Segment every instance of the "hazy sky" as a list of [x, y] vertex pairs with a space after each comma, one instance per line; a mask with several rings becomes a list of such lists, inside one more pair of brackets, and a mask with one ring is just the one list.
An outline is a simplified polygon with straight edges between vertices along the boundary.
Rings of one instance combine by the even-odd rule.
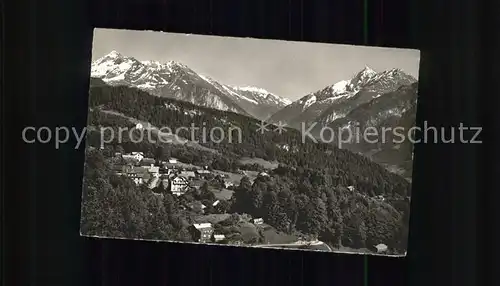
[[294, 100], [342, 80], [349, 79], [366, 66], [379, 72], [393, 68], [399, 68], [417, 78], [420, 54], [418, 50], [353, 46], [345, 45], [282, 41], [179, 34], [148, 31], [118, 30], [111, 29], [95, 29], [94, 36], [92, 60], [95, 60], [114, 50], [126, 56], [130, 56], [140, 60], [154, 60], [162, 62], [172, 60], [185, 64], [198, 73], [208, 76], [224, 84], [240, 86], [257, 86], [275, 94]]

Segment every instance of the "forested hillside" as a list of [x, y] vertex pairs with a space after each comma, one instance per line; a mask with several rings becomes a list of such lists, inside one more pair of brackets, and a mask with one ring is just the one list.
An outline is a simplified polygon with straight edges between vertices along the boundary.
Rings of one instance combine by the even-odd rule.
[[[157, 97], [137, 89], [123, 86], [114, 87], [106, 86], [93, 87], [90, 91], [89, 107], [93, 108], [98, 106], [104, 110], [113, 110], [134, 118], [149, 122], [155, 126], [161, 127], [166, 126], [173, 130], [180, 127], [204, 126], [208, 129], [219, 126], [228, 131], [230, 126], [237, 127], [242, 130], [242, 142], [230, 142], [228, 137], [221, 143], [208, 142], [200, 144], [217, 150], [229, 158], [233, 156], [259, 157], [268, 160], [274, 160], [291, 167], [320, 170], [324, 174], [334, 175], [337, 183], [355, 186], [360, 192], [367, 193], [371, 190], [376, 193], [387, 194], [398, 193], [405, 197], [410, 194], [410, 184], [400, 176], [388, 172], [384, 168], [364, 157], [336, 147], [330, 144], [315, 143], [307, 138], [303, 144], [300, 132], [292, 129], [280, 134], [276, 132], [267, 132], [262, 134], [257, 131], [259, 121], [234, 113], [199, 107], [188, 103]], [[98, 112], [89, 118], [89, 125], [106, 125], [99, 122], [100, 117], [111, 117]], [[186, 138], [191, 137], [188, 131], [178, 133]], [[289, 147], [284, 150], [283, 146]]]
[[[230, 213], [247, 213], [254, 217], [263, 217], [271, 226], [284, 233], [312, 235], [335, 247], [370, 248], [379, 243], [386, 243], [394, 253], [401, 254], [405, 251], [408, 228], [410, 185], [406, 180], [364, 157], [328, 144], [322, 144], [307, 140], [303, 144], [300, 132], [290, 129], [281, 134], [271, 131], [262, 134], [257, 131], [257, 121], [239, 114], [200, 107], [184, 102], [153, 96], [138, 89], [122, 86], [111, 87], [93, 80], [90, 91], [87, 146], [99, 147], [101, 142], [96, 127], [116, 127], [135, 126], [125, 117], [106, 111], [112, 111], [125, 116], [148, 122], [157, 127], [167, 126], [172, 129], [185, 126], [204, 126], [208, 129], [218, 125], [226, 130], [229, 126], [238, 127], [242, 130], [242, 142], [197, 142], [208, 149], [176, 144], [143, 142], [135, 143], [126, 137], [120, 142], [112, 142], [102, 150], [88, 150], [85, 171], [82, 225], [82, 232], [87, 234], [158, 239], [192, 241], [186, 228], [192, 222], [187, 214], [177, 208], [180, 199], [169, 194], [159, 197], [145, 187], [136, 186], [126, 179], [115, 176], [111, 170], [113, 162], [108, 158], [116, 151], [124, 152], [143, 151], [148, 156], [161, 161], [173, 156], [186, 163], [231, 172], [248, 167], [237, 163], [240, 157], [256, 157], [280, 162], [279, 168], [267, 170], [269, 177], [259, 177], [253, 182], [243, 176], [225, 210]], [[203, 200], [208, 205], [214, 198], [210, 196], [199, 194], [180, 198], [184, 200]]]

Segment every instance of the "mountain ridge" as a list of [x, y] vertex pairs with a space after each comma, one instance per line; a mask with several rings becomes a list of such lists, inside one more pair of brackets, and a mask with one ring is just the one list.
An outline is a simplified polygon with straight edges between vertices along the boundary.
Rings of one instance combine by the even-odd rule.
[[[307, 124], [313, 122], [319, 121], [326, 124], [344, 116], [358, 105], [368, 102], [376, 97], [391, 91], [395, 90], [402, 85], [410, 84], [418, 81], [410, 75], [406, 74], [400, 68], [395, 68], [381, 72], [377, 72], [369, 67], [365, 66], [365, 68], [356, 74], [350, 80], [342, 80], [335, 83], [324, 88], [308, 94], [283, 108], [279, 111], [267, 119], [272, 123], [283, 122], [292, 127], [299, 128], [301, 123]], [[323, 113], [328, 109], [332, 109], [332, 113], [328, 115]]]
[[100, 79], [111, 85], [126, 85], [136, 87], [158, 96], [173, 98], [186, 101], [198, 105], [221, 110], [235, 112], [261, 119], [265, 119], [281, 108], [292, 102], [288, 99], [281, 97], [261, 88], [248, 86], [238, 87], [224, 84], [208, 76], [200, 74], [180, 62], [172, 61], [163, 62], [148, 60], [140, 61], [132, 57], [125, 56], [114, 50], [106, 55], [92, 62], [91, 69], [91, 76]]

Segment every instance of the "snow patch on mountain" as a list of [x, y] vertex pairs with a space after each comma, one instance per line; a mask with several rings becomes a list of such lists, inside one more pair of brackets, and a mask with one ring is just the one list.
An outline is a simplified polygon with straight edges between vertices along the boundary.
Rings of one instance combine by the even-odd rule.
[[338, 94], [342, 94], [346, 92], [347, 92], [347, 88], [350, 83], [350, 81], [345, 80], [341, 80], [343, 81], [340, 81], [331, 86], [331, 90], [334, 95]]
[[249, 86], [245, 86], [243, 87], [236, 87], [236, 89], [244, 91], [248, 91], [263, 94], [267, 94], [271, 93], [266, 90], [261, 88]]
[[401, 86], [410, 84], [416, 81], [412, 76], [405, 74], [402, 70], [397, 68], [381, 72], [377, 72], [366, 65], [362, 70], [357, 73], [349, 80], [342, 80], [315, 92], [311, 93], [288, 105], [273, 115], [268, 121], [275, 123], [281, 121], [288, 123], [291, 126], [296, 126], [301, 122], [319, 122], [326, 124], [344, 116], [359, 105], [374, 99], [394, 90]]
[[238, 91], [250, 92], [257, 96], [261, 97], [265, 99], [273, 101], [278, 104], [283, 105], [287, 105], [291, 103], [292, 103], [292, 101], [286, 98], [281, 97], [274, 94], [265, 89], [257, 87], [251, 86], [232, 86], [232, 88]]
[[313, 104], [317, 102], [317, 97], [314, 95], [312, 96], [305, 101], [303, 105], [303, 110], [306, 109]]

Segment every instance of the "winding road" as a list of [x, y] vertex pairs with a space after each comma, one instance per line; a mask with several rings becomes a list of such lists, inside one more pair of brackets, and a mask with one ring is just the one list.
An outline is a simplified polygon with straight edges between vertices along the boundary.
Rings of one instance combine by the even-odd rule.
[[[274, 247], [292, 248], [307, 247], [311, 247], [311, 249], [315, 249], [327, 251], [333, 251], [333, 249], [327, 244], [321, 241], [297, 241], [297, 242], [285, 244], [266, 244], [254, 245], [254, 247], [265, 248], [276, 248]], [[314, 247], [317, 246], [318, 248]]]

